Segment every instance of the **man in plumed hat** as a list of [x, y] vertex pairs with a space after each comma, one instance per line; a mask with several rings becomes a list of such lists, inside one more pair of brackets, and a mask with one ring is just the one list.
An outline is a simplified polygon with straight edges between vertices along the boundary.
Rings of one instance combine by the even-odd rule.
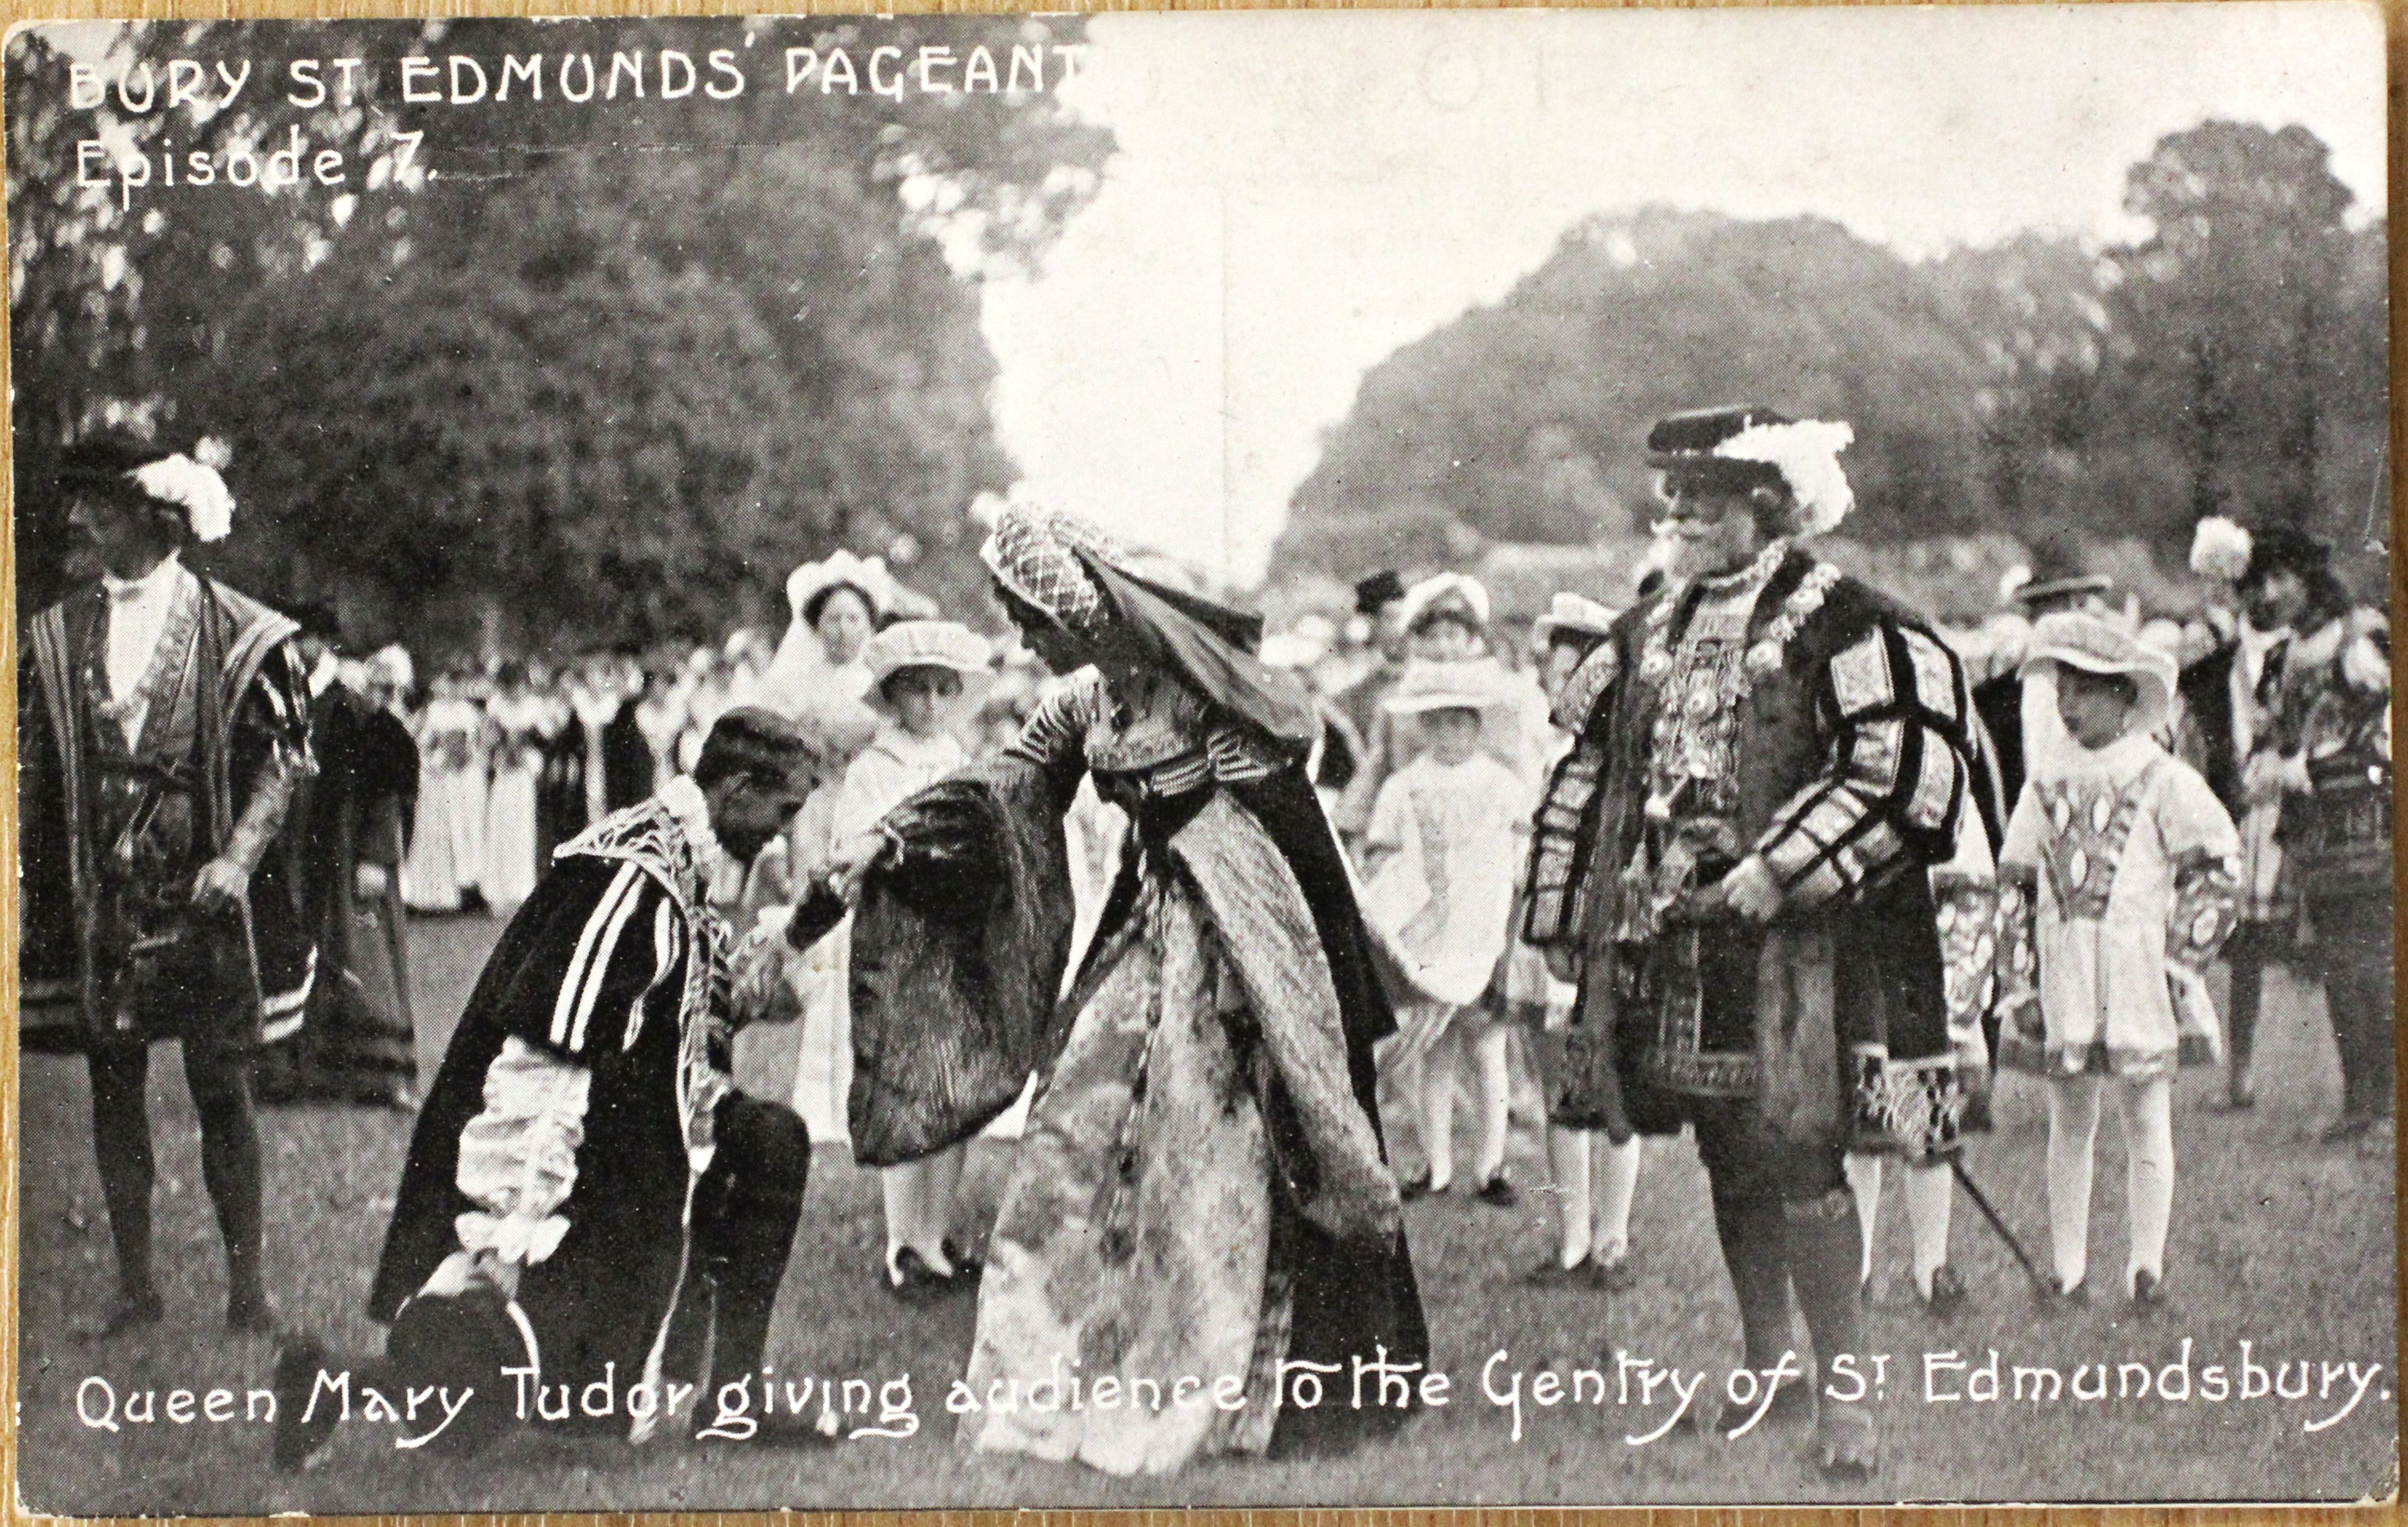
[[225, 1244], [230, 1328], [260, 1333], [273, 1324], [263, 1277], [260, 1148], [249, 1084], [250, 1061], [262, 1043], [299, 1026], [313, 976], [313, 949], [282, 840], [293, 796], [310, 772], [308, 682], [294, 650], [294, 621], [185, 564], [186, 549], [225, 536], [235, 506], [206, 441], [190, 454], [108, 435], [65, 451], [57, 486], [70, 499], [69, 528], [105, 572], [32, 620], [20, 675], [22, 1024], [28, 1046], [80, 1049], [89, 1067], [96, 1159], [117, 1257], [118, 1295], [91, 1335], [109, 1335], [159, 1321], [165, 1312], [151, 1273], [152, 1151], [146, 1100], [150, 1044], [176, 1038], [199, 1120], [203, 1176]]
[[[1875, 1424], [1839, 1361], [1863, 1350], [1858, 1285], [1861, 1236], [1842, 1159], [1852, 1148], [1928, 1161], [1956, 1149], [1962, 1098], [1948, 1032], [1943, 967], [1928, 867], [1950, 857], [1971, 787], [1971, 698], [1959, 664], [1926, 621], [1797, 544], [1837, 526], [1854, 500], [1837, 456], [1853, 436], [1848, 426], [1741, 406], [1672, 415], [1652, 429], [1647, 450], [1662, 478], [1669, 581], [1625, 614], [1560, 691], [1557, 713], [1580, 719], [1579, 742], [1555, 770], [1535, 835], [1526, 936], [1578, 991], [1566, 1060], [1579, 1095], [1567, 1103], [1617, 1135], [1694, 1129], [1710, 1183], [1717, 1234], [1741, 1311], [1746, 1358], [1774, 1415], [1817, 1411], [1817, 1459], [1836, 1477], [1865, 1477], [1877, 1457]], [[1770, 1381], [1800, 1368], [1788, 1352], [1792, 1292], [1806, 1315], [1819, 1387]]]
[[2356, 607], [2331, 568], [2329, 546], [2296, 525], [2278, 523], [2250, 529], [2213, 517], [2198, 526], [2190, 557], [2194, 572], [2229, 585], [2240, 611], [2229, 635], [2181, 675], [2188, 739], [2207, 779], [2242, 830], [2243, 919], [2225, 949], [2230, 972], [2229, 1100], [2237, 1107], [2255, 1102], [2251, 1061], [2265, 964], [2291, 951], [2288, 931], [2304, 908], [2310, 937], [2304, 963], [2324, 979], [2344, 1080], [2343, 1113], [2327, 1135], [2337, 1143], [2363, 1136], [2392, 1112], [2390, 800], [2388, 627], [2381, 611]]

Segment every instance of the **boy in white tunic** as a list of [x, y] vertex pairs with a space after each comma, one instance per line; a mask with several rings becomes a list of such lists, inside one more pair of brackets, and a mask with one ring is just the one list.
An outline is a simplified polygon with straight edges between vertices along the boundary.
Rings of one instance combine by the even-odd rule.
[[1369, 873], [1363, 904], [1367, 920], [1398, 955], [1413, 990], [1398, 995], [1400, 1031], [1395, 1060], [1425, 1056], [1420, 1097], [1426, 1175], [1405, 1184], [1406, 1196], [1449, 1190], [1453, 1176], [1453, 1112], [1462, 1051], [1476, 1051], [1482, 1125], [1478, 1195], [1485, 1202], [1510, 1207], [1517, 1196], [1503, 1169], [1507, 1143], [1510, 1029], [1484, 1006], [1507, 948], [1516, 878], [1525, 851], [1534, 792], [1518, 773], [1479, 749], [1484, 716], [1510, 704], [1484, 664], [1415, 663], [1382, 707], [1392, 715], [1418, 718], [1425, 749], [1381, 785], [1365, 838]]
[[[880, 725], [869, 743], [849, 764], [833, 802], [832, 839], [843, 843], [872, 830], [882, 817], [909, 797], [960, 767], [968, 757], [952, 724], [962, 714], [966, 686], [988, 672], [991, 644], [958, 622], [908, 620], [889, 626], [867, 642], [862, 654], [871, 680], [865, 697], [881, 715]], [[964, 1164], [965, 1145], [957, 1145], [920, 1161], [883, 1169], [881, 1175], [887, 1229], [885, 1269], [891, 1289], [908, 1296], [952, 1288], [957, 1276], [975, 1270], [947, 1239], [952, 1204]], [[828, 938], [838, 962], [847, 960], [850, 928], [840, 928]]]
[[2202, 974], [2234, 923], [2239, 841], [2233, 823], [2202, 778], [2152, 739], [2167, 716], [2175, 679], [2172, 663], [2099, 618], [2068, 612], [2038, 622], [2028, 664], [2055, 670], [2059, 711], [2077, 748], [2028, 780], [2006, 830], [2000, 859], [2001, 1060], [2051, 1079], [2047, 1180], [2057, 1297], [2080, 1300], [2086, 1273], [2093, 1147], [2103, 1087], [2115, 1083], [2127, 1139], [2130, 1242], [2125, 1287], [2142, 1306], [2162, 1304], [2174, 1164], [2171, 1128], [2171, 1081], [2180, 1063], [2216, 1061], [2220, 1035]]

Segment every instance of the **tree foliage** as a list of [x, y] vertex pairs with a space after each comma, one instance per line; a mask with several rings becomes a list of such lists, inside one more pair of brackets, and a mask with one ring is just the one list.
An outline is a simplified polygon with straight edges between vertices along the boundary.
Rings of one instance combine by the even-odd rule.
[[[786, 49], [973, 47], [1075, 43], [1075, 20], [903, 18], [889, 21], [698, 21], [322, 22], [288, 28], [136, 26], [120, 45], [134, 58], [246, 56], [281, 83], [290, 57], [378, 59], [380, 96], [305, 110], [256, 90], [244, 109], [195, 125], [187, 114], [66, 113], [42, 34], [21, 31], [11, 58], [10, 152], [20, 439], [21, 567], [42, 573], [45, 450], [98, 421], [102, 399], [144, 405], [167, 439], [216, 433], [234, 446], [231, 483], [245, 508], [221, 563], [269, 593], [341, 594], [374, 625], [468, 644], [716, 633], [735, 619], [776, 613], [785, 570], [838, 544], [888, 553], [945, 593], [970, 586], [968, 503], [1013, 477], [986, 412], [994, 365], [979, 330], [978, 268], [1035, 260], [1095, 180], [1110, 138], [1064, 117], [1048, 93], [785, 92]], [[291, 130], [351, 154], [348, 193], [148, 190], [126, 210], [74, 189], [73, 140], [99, 115], [140, 143], [211, 131], [222, 141], [282, 147]], [[492, 81], [504, 57], [541, 51], [546, 98], [419, 105], [396, 100], [397, 56], [471, 57]], [[736, 99], [659, 98], [666, 49], [697, 60], [731, 48], [749, 82]], [[560, 59], [641, 59], [653, 93], [563, 101]]]
[[[2130, 174], [2128, 209], [2151, 223], [2150, 237], [2101, 251], [2040, 233], [1913, 264], [1819, 219], [1754, 221], [1655, 207], [1584, 221], [1500, 303], [1469, 312], [1375, 365], [1296, 497], [1276, 567], [1344, 576], [1379, 563], [1431, 564], [1480, 541], [1575, 543], [1643, 524], [1653, 492], [1641, 445], [1651, 420], [1676, 408], [1743, 400], [1853, 422], [1857, 437], [1845, 461], [1859, 501], [1846, 534], [1873, 544], [2002, 527], [2028, 538], [2056, 533], [2138, 535], [2175, 557], [2202, 513], [2306, 521], [2352, 542], [2380, 472], [2386, 398], [2385, 228], [2344, 226], [2349, 197], [2309, 132], [2214, 122], [2167, 138]], [[1412, 534], [1382, 538], [1360, 531], [1392, 521]]]

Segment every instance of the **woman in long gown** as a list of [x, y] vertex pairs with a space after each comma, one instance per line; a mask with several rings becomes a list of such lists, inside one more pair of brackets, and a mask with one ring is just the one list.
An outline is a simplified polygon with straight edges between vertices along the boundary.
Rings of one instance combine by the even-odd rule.
[[502, 669], [498, 692], [487, 702], [486, 714], [493, 744], [491, 774], [486, 794], [484, 836], [486, 867], [481, 879], [482, 893], [496, 912], [508, 913], [528, 897], [538, 877], [538, 793], [546, 742], [558, 729], [554, 701], [532, 689], [525, 666], [513, 661]]
[[446, 913], [459, 911], [467, 896], [478, 892], [485, 871], [486, 721], [482, 709], [464, 695], [461, 676], [453, 670], [434, 678], [427, 706], [417, 721], [416, 735], [422, 760], [422, 783], [410, 847], [403, 869], [404, 899], [412, 911]]
[[[1394, 1430], [1412, 1412], [1428, 1335], [1373, 1110], [1373, 1045], [1396, 1029], [1334, 836], [1300, 765], [1316, 721], [1302, 691], [1253, 658], [1260, 621], [1133, 576], [1103, 536], [1068, 517], [1012, 507], [982, 551], [1013, 620], [1046, 665], [1079, 678], [1043, 705], [1006, 755], [928, 788], [837, 851], [832, 881], [855, 896], [853, 1120], [856, 1155], [874, 1163], [919, 1158], [969, 1135], [1010, 1104], [1032, 1068], [1040, 1078], [989, 1244], [961, 1428], [967, 1445], [1131, 1473], [1169, 1473], [1203, 1456], [1326, 1450]], [[1068, 949], [1070, 899], [1059, 817], [1089, 776], [1134, 823], [1100, 926], [1067, 1001], [1054, 1000]], [[1402, 1366], [1405, 1383], [1357, 1382], [1356, 1359]]]

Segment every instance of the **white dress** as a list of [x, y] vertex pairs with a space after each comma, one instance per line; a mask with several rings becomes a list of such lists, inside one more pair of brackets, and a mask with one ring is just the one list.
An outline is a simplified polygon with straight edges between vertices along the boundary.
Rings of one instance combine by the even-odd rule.
[[1366, 889], [1363, 909], [1372, 927], [1402, 959], [1420, 997], [1451, 1007], [1468, 1006], [1486, 992], [1507, 946], [1512, 906], [1523, 857], [1522, 838], [1532, 810], [1531, 792], [1521, 774], [1484, 752], [1450, 766], [1426, 751], [1388, 778], [1376, 798], [1366, 840], [1372, 849], [1393, 850], [1374, 872]]
[[[2028, 782], [2008, 825], [1999, 860], [2001, 874], [2033, 880], [2039, 1006], [2049, 1076], [2104, 1070], [2131, 1078], [2172, 1073], [2186, 1033], [2213, 1041], [2213, 1015], [2196, 1011], [2204, 991], [2169, 959], [2169, 920], [2175, 914], [2178, 871], [2200, 854], [2230, 863], [2240, 853], [2236, 828], [2201, 777], [2146, 736], [2128, 736], [2094, 752], [2075, 746], [2058, 773]], [[2001, 1049], [2022, 1049], [2018, 1063], [2035, 1063], [2014, 1035], [2001, 1035]]]
[[[793, 1102], [813, 1143], [849, 1139], [847, 1106], [852, 1070], [849, 979], [850, 914], [802, 957], [796, 982], [804, 1009]], [[887, 721], [848, 767], [839, 786], [815, 793], [815, 801], [825, 795], [824, 821], [798, 822], [798, 828], [818, 840], [809, 863], [824, 863], [828, 848], [866, 833], [905, 798], [959, 768], [968, 757], [959, 741], [947, 732], [924, 739]]]
[[485, 711], [496, 736], [485, 805], [483, 895], [497, 911], [514, 908], [533, 892], [538, 874], [538, 795], [546, 730], [554, 718], [552, 703], [538, 696], [500, 694], [489, 701]]
[[479, 888], [485, 871], [484, 836], [485, 799], [484, 714], [474, 703], [454, 697], [433, 699], [418, 720], [416, 730], [422, 761], [422, 780], [410, 848], [402, 871], [405, 902], [413, 911], [456, 912], [465, 891]]

